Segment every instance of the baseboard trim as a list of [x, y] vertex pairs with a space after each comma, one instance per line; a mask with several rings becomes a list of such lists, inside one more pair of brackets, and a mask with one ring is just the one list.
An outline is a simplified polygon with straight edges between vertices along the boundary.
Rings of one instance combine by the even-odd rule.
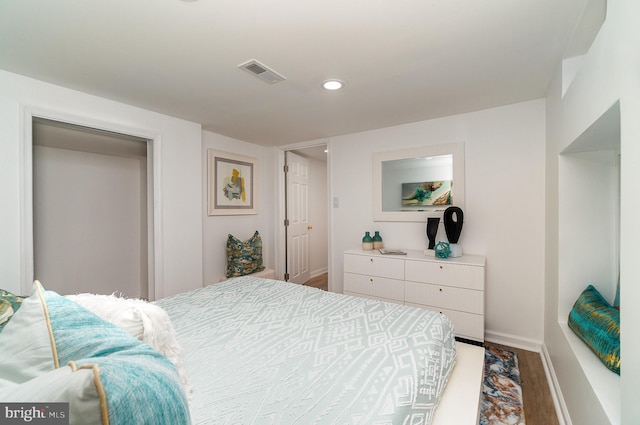
[[541, 341], [531, 339], [489, 330], [485, 330], [485, 339], [486, 341], [509, 346], [529, 351], [540, 353], [543, 342]]
[[568, 409], [564, 400], [554, 368], [547, 348], [545, 344], [542, 344], [541, 359], [549, 387], [559, 424], [560, 425], [572, 425]]
[[310, 278], [313, 278], [325, 273], [328, 273], [328, 267], [323, 267], [325, 268], [320, 269], [310, 272]]

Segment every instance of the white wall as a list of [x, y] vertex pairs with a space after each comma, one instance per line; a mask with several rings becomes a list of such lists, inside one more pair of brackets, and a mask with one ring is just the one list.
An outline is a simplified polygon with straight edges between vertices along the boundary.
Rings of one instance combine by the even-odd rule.
[[[202, 131], [201, 163], [202, 171], [202, 206], [203, 226], [204, 284], [216, 283], [225, 278], [226, 270], [226, 244], [229, 233], [242, 240], [248, 240], [257, 229], [261, 234], [263, 245], [263, 262], [266, 267], [274, 269], [275, 261], [274, 223], [277, 204], [277, 186], [275, 182], [275, 174], [277, 161], [275, 148], [269, 148], [241, 141], [206, 131]], [[254, 215], [219, 216], [208, 216], [207, 209], [208, 202], [207, 185], [207, 151], [210, 149], [251, 157], [257, 159], [257, 204], [258, 214]]]
[[[343, 292], [343, 251], [359, 246], [365, 231], [380, 231], [387, 248], [424, 249], [427, 245], [424, 223], [372, 222], [372, 153], [435, 144], [465, 142], [466, 199], [463, 230], [459, 241], [465, 253], [487, 256], [486, 279], [486, 326], [488, 338], [510, 340], [521, 345], [539, 346], [543, 340], [544, 251], [544, 100], [537, 100], [482, 111], [337, 137], [330, 139], [331, 164], [330, 198], [338, 198], [339, 207], [331, 210], [332, 229], [330, 282], [332, 291]], [[447, 240], [441, 225], [438, 240]]]
[[309, 159], [309, 222], [313, 227], [309, 234], [309, 269], [312, 277], [313, 277], [328, 271], [328, 217], [327, 178], [327, 166], [326, 162], [313, 159]]
[[121, 293], [129, 297], [147, 297], [146, 264], [146, 207], [146, 158], [132, 158], [75, 151], [35, 145], [33, 154], [34, 186], [34, 237], [35, 277], [48, 289], [64, 294], [84, 292], [104, 294]]
[[21, 251], [24, 247], [21, 242], [21, 217], [27, 213], [21, 210], [23, 190], [20, 186], [22, 169], [21, 160], [21, 149], [25, 136], [23, 108], [47, 112], [53, 115], [73, 118], [77, 123], [109, 129], [128, 128], [136, 135], [156, 139], [158, 180], [160, 187], [156, 203], [159, 237], [158, 254], [162, 260], [157, 271], [160, 285], [157, 289], [156, 297], [166, 296], [202, 286], [202, 218], [201, 129], [200, 125], [39, 81], [0, 70], [0, 170], [0, 259], [0, 283], [9, 291], [22, 292], [21, 281], [26, 272], [21, 263]]
[[559, 212], [560, 266], [558, 275], [561, 286], [558, 292], [558, 312], [559, 320], [566, 321], [569, 313], [579, 294], [591, 283], [612, 304], [615, 297], [618, 272], [618, 250], [619, 240], [616, 227], [619, 207], [617, 152], [611, 151], [596, 151], [563, 155], [559, 159], [559, 174], [560, 193]]
[[[640, 119], [640, 33], [637, 29], [637, 18], [640, 14], [640, 2], [633, 0], [608, 0], [606, 19], [599, 33], [584, 59], [564, 97], [562, 97], [562, 69], [560, 65], [547, 93], [546, 106], [547, 136], [546, 151], [546, 240], [545, 343], [566, 406], [567, 422], [579, 425], [621, 423], [627, 425], [640, 423], [640, 405], [637, 401], [637, 383], [640, 378], [640, 337], [636, 324], [640, 323], [640, 310], [635, 307], [640, 299], [640, 269], [637, 265], [640, 224], [637, 213], [640, 209], [638, 190], [640, 186]], [[606, 409], [598, 398], [559, 323], [559, 298], [562, 283], [559, 279], [559, 272], [563, 266], [559, 251], [562, 231], [558, 205], [561, 198], [560, 188], [559, 153], [594, 123], [619, 99], [620, 105], [621, 189], [620, 226], [621, 323], [622, 369], [620, 383], [621, 400], [617, 400], [612, 408], [619, 411], [611, 415], [611, 408]]]

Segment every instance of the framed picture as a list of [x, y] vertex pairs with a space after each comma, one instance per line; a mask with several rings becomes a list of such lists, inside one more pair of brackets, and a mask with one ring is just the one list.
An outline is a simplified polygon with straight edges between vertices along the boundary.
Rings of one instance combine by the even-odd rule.
[[257, 160], [253, 158], [208, 149], [208, 215], [240, 215], [257, 214], [256, 180]]

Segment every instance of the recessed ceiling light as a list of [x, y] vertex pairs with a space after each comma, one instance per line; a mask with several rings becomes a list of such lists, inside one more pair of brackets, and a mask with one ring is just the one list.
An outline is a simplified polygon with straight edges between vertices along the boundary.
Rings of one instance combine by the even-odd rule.
[[333, 79], [331, 80], [324, 81], [322, 85], [325, 90], [333, 91], [338, 90], [344, 87], [344, 83], [342, 81]]

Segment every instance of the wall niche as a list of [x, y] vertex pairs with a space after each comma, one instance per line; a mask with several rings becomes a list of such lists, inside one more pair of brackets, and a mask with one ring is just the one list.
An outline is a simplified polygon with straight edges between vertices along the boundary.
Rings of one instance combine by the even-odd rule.
[[619, 274], [620, 250], [620, 107], [619, 101], [613, 105], [559, 155], [559, 257], [558, 320], [567, 340], [612, 424], [620, 424], [620, 377], [606, 368], [597, 357], [573, 332], [567, 325], [568, 315], [575, 301], [588, 284], [593, 284], [610, 303], [614, 302]]

